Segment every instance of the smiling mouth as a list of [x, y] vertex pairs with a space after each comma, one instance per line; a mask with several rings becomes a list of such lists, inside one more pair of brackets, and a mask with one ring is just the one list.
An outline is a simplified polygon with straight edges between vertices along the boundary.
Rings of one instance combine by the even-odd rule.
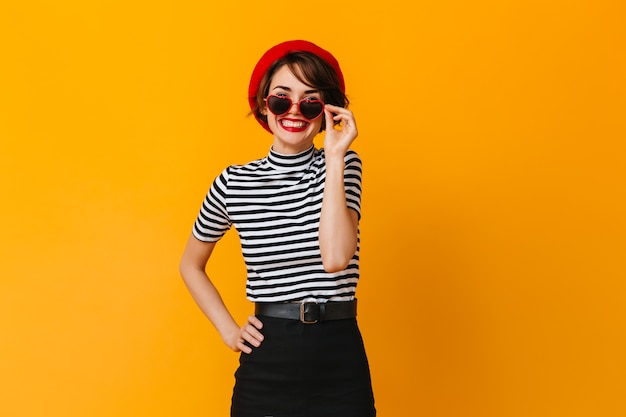
[[283, 127], [291, 129], [302, 129], [308, 126], [308, 122], [303, 121], [289, 120], [283, 119], [279, 122]]

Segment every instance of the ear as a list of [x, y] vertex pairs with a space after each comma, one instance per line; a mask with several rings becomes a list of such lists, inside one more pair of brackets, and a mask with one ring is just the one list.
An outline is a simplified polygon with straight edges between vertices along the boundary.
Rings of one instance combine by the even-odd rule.
[[267, 109], [265, 100], [263, 100], [262, 104], [258, 109], [259, 114], [266, 116], [267, 114]]

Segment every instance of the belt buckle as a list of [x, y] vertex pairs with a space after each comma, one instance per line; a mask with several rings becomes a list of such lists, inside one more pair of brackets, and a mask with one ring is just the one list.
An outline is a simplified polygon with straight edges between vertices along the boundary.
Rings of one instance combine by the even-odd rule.
[[[319, 316], [319, 304], [314, 302], [304, 302], [300, 304], [300, 321], [304, 324], [315, 324], [318, 322]], [[318, 310], [318, 319], [317, 319], [313, 321], [307, 321], [305, 316], [306, 314], [306, 310], [305, 310], [307, 305], [313, 305], [317, 306]]]

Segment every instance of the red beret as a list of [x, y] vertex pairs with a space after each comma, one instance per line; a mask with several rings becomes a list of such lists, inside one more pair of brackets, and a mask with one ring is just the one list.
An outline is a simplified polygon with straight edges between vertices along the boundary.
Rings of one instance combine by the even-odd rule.
[[[254, 69], [251, 77], [248, 92], [249, 104], [252, 111], [256, 106], [256, 95], [262, 78], [274, 62], [284, 57], [291, 52], [297, 52], [301, 51], [313, 53], [324, 60], [334, 69], [338, 76], [340, 83], [341, 89], [345, 94], [345, 85], [343, 75], [338, 62], [331, 53], [310, 42], [302, 40], [293, 40], [281, 43], [268, 50], [259, 60]], [[271, 131], [266, 123], [258, 118], [255, 113], [255, 117], [262, 126], [271, 133]]]

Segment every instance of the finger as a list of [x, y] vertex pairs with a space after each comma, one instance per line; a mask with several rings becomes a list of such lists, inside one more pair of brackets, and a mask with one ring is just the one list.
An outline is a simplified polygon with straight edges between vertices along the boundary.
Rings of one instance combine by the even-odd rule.
[[348, 110], [346, 110], [342, 112], [336, 114], [335, 117], [346, 121], [354, 120], [353, 113]]
[[251, 314], [248, 318], [248, 323], [252, 324], [255, 328], [260, 329], [262, 329], [263, 325], [263, 324], [256, 316], [252, 315]]
[[262, 322], [257, 318], [251, 315], [248, 319], [248, 323], [244, 324], [240, 330], [239, 337], [242, 338], [253, 346], [257, 347], [261, 344], [259, 343], [264, 340], [264, 336], [259, 330], [258, 328], [262, 327]]
[[339, 122], [344, 126], [351, 125], [355, 125], [354, 117], [351, 111], [343, 108], [337, 107], [338, 111], [333, 111], [335, 110], [330, 109], [333, 113], [333, 119], [334, 123]]
[[242, 334], [242, 337], [251, 344], [255, 346], [256, 347], [258, 347], [262, 341], [263, 341], [264, 337], [258, 330], [253, 327], [249, 325], [247, 325], [244, 330]]
[[[256, 338], [247, 331], [252, 327], [246, 324], [241, 330], [240, 334], [237, 340], [236, 346], [242, 351], [246, 353], [250, 353], [253, 347], [256, 348], [260, 346], [261, 342], [260, 338]], [[262, 340], [262, 334], [261, 337]]]
[[350, 110], [343, 107], [335, 106], [336, 105], [325, 104], [325, 108], [329, 110], [335, 115], [351, 115], [352, 113]]
[[249, 354], [252, 352], [252, 348], [245, 344], [243, 340], [239, 340], [237, 343], [237, 347], [240, 351], [244, 353]]
[[356, 124], [355, 119], [351, 111], [347, 110], [346, 109], [346, 113], [338, 114], [336, 118], [341, 120], [344, 127], [351, 127], [356, 128]]
[[330, 104], [325, 104], [324, 106], [330, 110], [335, 113], [344, 110], [348, 111], [347, 110], [346, 108]]
[[263, 323], [255, 316], [248, 316], [248, 323], [246, 327], [246, 332], [257, 340], [262, 341], [264, 338], [263, 334], [259, 330], [263, 328]]
[[[334, 115], [330, 109], [329, 108], [328, 109], [329, 105], [325, 105], [324, 112], [325, 119], [325, 123], [327, 127], [335, 125], [334, 124], [333, 119], [334, 119]], [[335, 106], [330, 106], [333, 107]]]

